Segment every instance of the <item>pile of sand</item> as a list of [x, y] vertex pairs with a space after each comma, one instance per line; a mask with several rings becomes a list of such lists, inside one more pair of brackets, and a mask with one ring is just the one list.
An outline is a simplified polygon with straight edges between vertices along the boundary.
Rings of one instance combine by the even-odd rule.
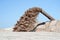
[[[56, 20], [49, 22], [45, 22], [45, 24], [41, 25], [40, 25], [36, 28], [36, 32], [42, 32], [40, 31], [51, 32], [60, 32], [60, 21], [59, 20], [57, 21]], [[14, 32], [12, 30], [14, 29], [12, 28], [7, 28], [3, 29], [0, 29], [0, 32]], [[36, 25], [39, 24], [38, 22]]]

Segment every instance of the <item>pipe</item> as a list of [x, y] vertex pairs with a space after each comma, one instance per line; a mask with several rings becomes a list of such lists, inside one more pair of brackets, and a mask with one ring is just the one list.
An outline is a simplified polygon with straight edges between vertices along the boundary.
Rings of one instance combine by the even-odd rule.
[[49, 15], [49, 14], [42, 9], [41, 8], [42, 11], [40, 12], [50, 20], [53, 21], [51, 20], [56, 20], [54, 18]]

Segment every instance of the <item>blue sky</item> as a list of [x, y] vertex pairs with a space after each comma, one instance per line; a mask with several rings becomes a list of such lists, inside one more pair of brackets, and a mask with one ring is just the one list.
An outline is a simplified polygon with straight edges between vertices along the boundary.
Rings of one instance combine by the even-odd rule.
[[[59, 20], [60, 18], [60, 0], [44, 0], [46, 1], [42, 0], [0, 0], [0, 28], [7, 28], [12, 27], [16, 24], [17, 20], [21, 19], [20, 18], [24, 13], [27, 9], [34, 7], [41, 7], [42, 8], [49, 14], [57, 20]], [[37, 21], [49, 21], [46, 17], [41, 14], [40, 14], [37, 19], [39, 20]]]

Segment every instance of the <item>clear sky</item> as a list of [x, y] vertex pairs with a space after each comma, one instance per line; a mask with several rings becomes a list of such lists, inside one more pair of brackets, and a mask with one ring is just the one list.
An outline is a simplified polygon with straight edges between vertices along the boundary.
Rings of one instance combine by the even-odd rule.
[[[34, 7], [41, 7], [42, 8], [49, 14], [57, 20], [60, 20], [60, 0], [0, 0], [0, 28], [7, 28], [12, 27], [16, 24], [17, 20], [21, 19], [20, 18], [24, 13], [27, 9]], [[44, 20], [49, 21], [46, 17], [41, 14], [40, 14], [38, 18], [36, 18], [40, 21], [46, 21]]]

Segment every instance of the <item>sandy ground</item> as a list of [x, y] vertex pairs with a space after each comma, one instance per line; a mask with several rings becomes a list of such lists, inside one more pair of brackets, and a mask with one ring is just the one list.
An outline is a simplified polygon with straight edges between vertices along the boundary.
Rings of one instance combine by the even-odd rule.
[[0, 32], [0, 40], [60, 40], [60, 33], [52, 32]]

